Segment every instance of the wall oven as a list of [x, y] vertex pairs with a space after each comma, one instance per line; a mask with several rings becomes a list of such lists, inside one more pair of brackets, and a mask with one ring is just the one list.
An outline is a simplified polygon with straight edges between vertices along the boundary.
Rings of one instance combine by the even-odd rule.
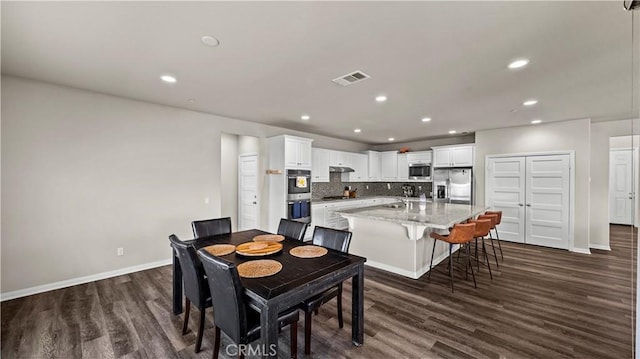
[[428, 181], [431, 180], [431, 164], [427, 163], [409, 163], [409, 179]]
[[303, 170], [287, 170], [287, 197], [286, 201], [287, 211], [287, 218], [293, 220], [305, 223], [311, 223], [311, 171]]

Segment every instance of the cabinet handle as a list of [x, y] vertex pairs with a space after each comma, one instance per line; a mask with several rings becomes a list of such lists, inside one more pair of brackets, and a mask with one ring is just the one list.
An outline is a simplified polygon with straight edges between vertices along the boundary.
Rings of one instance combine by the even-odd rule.
[[526, 204], [527, 207], [531, 207], [531, 204]]
[[523, 206], [525, 205], [522, 203], [517, 204], [522, 207]]

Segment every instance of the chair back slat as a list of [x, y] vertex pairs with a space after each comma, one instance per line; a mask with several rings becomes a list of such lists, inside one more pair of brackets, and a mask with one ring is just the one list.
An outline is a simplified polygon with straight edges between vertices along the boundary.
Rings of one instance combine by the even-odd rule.
[[282, 235], [288, 238], [299, 241], [303, 241], [306, 231], [308, 224], [300, 222], [282, 218], [280, 221], [277, 232], [277, 234]]
[[224, 234], [228, 234], [232, 232], [231, 220], [230, 216], [225, 218], [212, 219], [193, 221], [192, 223], [192, 227], [194, 238], [198, 238], [217, 235]]
[[320, 226], [316, 226], [313, 235], [312, 243], [316, 245], [348, 253], [352, 233], [348, 231], [334, 229]]

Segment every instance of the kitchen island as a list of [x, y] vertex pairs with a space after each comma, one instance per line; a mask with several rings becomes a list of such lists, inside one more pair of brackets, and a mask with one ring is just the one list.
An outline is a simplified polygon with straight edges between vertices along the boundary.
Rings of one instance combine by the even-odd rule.
[[[416, 279], [428, 272], [433, 240], [428, 234], [433, 231], [447, 233], [449, 228], [456, 224], [482, 213], [488, 208], [484, 206], [455, 204], [435, 202], [427, 202], [425, 208], [421, 211], [419, 201], [415, 200], [404, 200], [406, 201], [367, 207], [335, 211], [349, 221], [349, 229], [353, 234], [349, 252], [367, 258], [367, 265], [385, 270], [411, 278]], [[448, 245], [442, 241], [436, 244], [434, 266], [448, 256]]]

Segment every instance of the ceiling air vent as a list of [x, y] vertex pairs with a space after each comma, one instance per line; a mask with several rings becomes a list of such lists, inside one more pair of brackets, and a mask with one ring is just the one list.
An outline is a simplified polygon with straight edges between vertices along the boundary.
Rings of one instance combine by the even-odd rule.
[[356, 71], [346, 75], [336, 78], [332, 80], [333, 82], [342, 86], [347, 86], [367, 79], [371, 77], [370, 76], [361, 71]]

